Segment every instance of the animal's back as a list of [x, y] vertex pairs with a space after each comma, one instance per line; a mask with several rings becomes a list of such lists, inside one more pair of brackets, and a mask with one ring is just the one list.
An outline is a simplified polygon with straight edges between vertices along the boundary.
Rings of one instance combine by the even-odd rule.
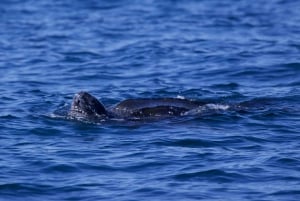
[[169, 98], [155, 98], [153, 99], [129, 99], [121, 102], [111, 109], [112, 113], [113, 113], [117, 116], [124, 117], [142, 117], [163, 116], [176, 116], [182, 113], [200, 106], [206, 104], [199, 101], [194, 101], [185, 99]]

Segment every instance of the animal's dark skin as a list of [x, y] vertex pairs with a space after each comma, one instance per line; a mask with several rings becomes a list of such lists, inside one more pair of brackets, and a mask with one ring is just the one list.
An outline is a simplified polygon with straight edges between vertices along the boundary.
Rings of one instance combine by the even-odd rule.
[[113, 107], [106, 109], [103, 105], [98, 99], [86, 92], [79, 92], [74, 96], [72, 104], [69, 115], [73, 117], [79, 117], [104, 118], [110, 117], [123, 118], [141, 118], [162, 117], [179, 116], [190, 110], [194, 109], [207, 103], [199, 101], [194, 101], [185, 99], [169, 98], [131, 99], [126, 100], [121, 102]]

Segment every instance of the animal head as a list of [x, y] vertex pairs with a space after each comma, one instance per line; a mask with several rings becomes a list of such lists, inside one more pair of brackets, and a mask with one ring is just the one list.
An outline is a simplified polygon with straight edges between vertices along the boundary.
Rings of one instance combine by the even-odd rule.
[[76, 94], [75, 95], [72, 103], [70, 112], [71, 116], [81, 115], [88, 116], [102, 116], [107, 115], [107, 112], [101, 102], [99, 101], [93, 96], [86, 92], [80, 92]]

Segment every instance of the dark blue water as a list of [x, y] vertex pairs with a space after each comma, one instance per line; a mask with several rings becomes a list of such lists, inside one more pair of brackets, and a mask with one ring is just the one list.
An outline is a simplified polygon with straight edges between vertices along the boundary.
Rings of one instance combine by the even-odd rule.
[[[0, 6], [0, 200], [90, 200], [290, 200], [300, 200], [300, 2], [293, 0], [259, 0], [255, 1], [241, 0], [181, 0], [142, 0], [97, 1], [93, 0], [76, 1], [66, 0], [1, 0]], [[154, 121], [108, 121], [100, 123], [84, 122], [62, 118], [55, 113], [69, 106], [75, 93], [84, 89], [99, 98], [104, 104], [109, 106], [128, 98], [179, 97], [210, 101], [214, 103], [216, 107], [202, 114]], [[227, 109], [227, 105], [244, 105], [239, 109]]]

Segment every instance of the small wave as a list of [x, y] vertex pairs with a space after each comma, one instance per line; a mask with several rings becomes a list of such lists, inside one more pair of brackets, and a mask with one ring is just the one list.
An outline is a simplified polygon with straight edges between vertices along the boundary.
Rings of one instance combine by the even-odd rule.
[[231, 182], [237, 180], [237, 179], [242, 180], [246, 180], [247, 178], [245, 175], [236, 173], [231, 173], [218, 169], [210, 169], [212, 170], [197, 171], [199, 172], [184, 173], [178, 174], [174, 176], [175, 180], [185, 181], [188, 180], [195, 180], [199, 179], [204, 180], [210, 180], [210, 181], [214, 180], [220, 182]]
[[[276, 196], [288, 196], [292, 195], [297, 196], [295, 195], [300, 195], [300, 190], [281, 190], [283, 191], [278, 191], [274, 193], [273, 193], [269, 195]], [[298, 198], [294, 197], [296, 198], [295, 200]]]
[[218, 145], [215, 142], [206, 140], [196, 139], [179, 139], [181, 140], [177, 140], [167, 141], [159, 142], [156, 144], [167, 146], [184, 147], [197, 148], [208, 147], [212, 147]]
[[34, 194], [41, 194], [46, 192], [44, 191], [53, 187], [49, 185], [36, 184], [32, 183], [5, 183], [0, 185], [0, 191], [2, 192], [6, 192], [6, 194], [10, 194], [15, 195], [16, 192], [20, 192]]
[[295, 167], [299, 167], [300, 163], [300, 160], [292, 157], [273, 157], [271, 158], [266, 161], [268, 165], [275, 166], [277, 167], [278, 166], [294, 169]]
[[19, 117], [9, 114], [5, 115], [0, 116], [0, 119], [11, 120], [12, 119], [16, 119]]
[[79, 169], [75, 166], [68, 164], [55, 164], [57, 165], [52, 165], [47, 167], [42, 170], [47, 173], [52, 172], [68, 173], [73, 172], [79, 172]]

